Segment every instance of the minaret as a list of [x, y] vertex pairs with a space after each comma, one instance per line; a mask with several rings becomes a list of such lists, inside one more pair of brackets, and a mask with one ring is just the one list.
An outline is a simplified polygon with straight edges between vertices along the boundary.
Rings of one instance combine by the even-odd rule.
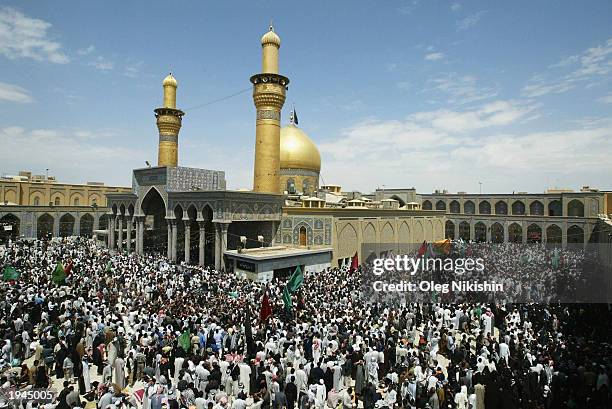
[[176, 109], [176, 98], [177, 82], [171, 73], [163, 80], [164, 97], [163, 100], [163, 107], [154, 110], [157, 121], [157, 125], [159, 132], [158, 167], [176, 167], [178, 164], [178, 137], [182, 121], [183, 111]]
[[253, 192], [278, 193], [279, 186], [280, 144], [280, 120], [281, 110], [285, 101], [287, 85], [290, 83], [288, 78], [278, 74], [278, 54], [280, 46], [280, 39], [271, 25], [268, 32], [261, 37], [262, 51], [262, 73], [254, 75], [249, 79], [253, 85], [253, 98], [256, 109], [256, 138], [254, 168], [254, 177]]

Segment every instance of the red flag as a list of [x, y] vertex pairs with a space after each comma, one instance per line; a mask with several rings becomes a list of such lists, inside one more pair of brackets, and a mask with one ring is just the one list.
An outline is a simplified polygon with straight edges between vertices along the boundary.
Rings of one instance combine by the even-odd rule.
[[356, 270], [357, 270], [359, 264], [358, 260], [358, 256], [357, 251], [352, 258], [351, 260], [351, 264], [350, 271], [352, 272]]
[[72, 266], [73, 268], [73, 263], [72, 259], [70, 259], [67, 265], [64, 269], [66, 276], [69, 276], [71, 272]]
[[266, 290], [264, 294], [262, 301], [260, 313], [260, 320], [264, 321], [268, 319], [272, 314], [272, 309], [270, 304], [268, 295]]
[[143, 402], [144, 394], [144, 389], [138, 389], [140, 390], [135, 390], [133, 393], [133, 395], [139, 403], [141, 403]]
[[427, 250], [427, 244], [425, 240], [420, 247], [417, 254], [417, 257], [421, 257], [424, 256]]

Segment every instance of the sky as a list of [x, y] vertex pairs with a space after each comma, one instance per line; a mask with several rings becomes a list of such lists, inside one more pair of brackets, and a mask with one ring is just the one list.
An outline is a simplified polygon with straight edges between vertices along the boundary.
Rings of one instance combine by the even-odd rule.
[[322, 156], [321, 183], [341, 185], [346, 190], [370, 192], [377, 188], [416, 188], [421, 194], [438, 190], [479, 192], [504, 193], [515, 191], [541, 192], [552, 187], [579, 189], [582, 185], [611, 190], [612, 182], [612, 1], [388, 1], [192, 1], [170, 2], [144, 1], [9, 1], [0, 2], [0, 173], [12, 175], [25, 168], [37, 174], [49, 173], [66, 182], [100, 181], [113, 185], [131, 185], [131, 170], [156, 162], [158, 137], [153, 110], [162, 104], [162, 80], [171, 70], [179, 82], [177, 105], [186, 112], [179, 138], [179, 165], [225, 170], [228, 188], [251, 188], [256, 117], [248, 78], [261, 70], [261, 39], [271, 20], [281, 39], [280, 72], [291, 79], [282, 119], [286, 125], [291, 108], [298, 110], [299, 125], [319, 147]]

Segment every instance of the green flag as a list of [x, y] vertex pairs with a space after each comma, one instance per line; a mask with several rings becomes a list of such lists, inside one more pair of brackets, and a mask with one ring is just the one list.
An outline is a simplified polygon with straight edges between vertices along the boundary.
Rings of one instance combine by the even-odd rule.
[[111, 261], [108, 261], [105, 271], [106, 272], [111, 272], [112, 266], [112, 265]]
[[282, 297], [284, 305], [286, 310], [291, 311], [292, 309], [292, 304], [291, 295], [289, 291], [288, 287], [285, 287]]
[[287, 284], [287, 288], [289, 289], [290, 293], [293, 293], [299, 289], [303, 283], [304, 277], [302, 272], [300, 266], [298, 266], [295, 271], [290, 278]]
[[66, 278], [66, 275], [63, 266], [61, 262], [58, 262], [55, 269], [52, 274], [52, 280], [55, 284], [59, 285], [64, 283]]
[[191, 337], [190, 332], [187, 330], [181, 334], [178, 339], [178, 343], [185, 351], [189, 351], [191, 344]]
[[13, 266], [8, 265], [4, 267], [3, 274], [3, 280], [6, 281], [15, 281], [19, 279], [20, 275]]

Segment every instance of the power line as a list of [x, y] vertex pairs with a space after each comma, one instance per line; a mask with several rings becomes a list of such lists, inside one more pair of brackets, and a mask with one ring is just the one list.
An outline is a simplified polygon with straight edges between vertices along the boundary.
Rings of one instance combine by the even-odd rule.
[[252, 87], [249, 87], [234, 93], [214, 100], [198, 105], [185, 109], [183, 111], [187, 112], [199, 109], [216, 103], [221, 102], [234, 97], [242, 94], [248, 91], [252, 90]]

